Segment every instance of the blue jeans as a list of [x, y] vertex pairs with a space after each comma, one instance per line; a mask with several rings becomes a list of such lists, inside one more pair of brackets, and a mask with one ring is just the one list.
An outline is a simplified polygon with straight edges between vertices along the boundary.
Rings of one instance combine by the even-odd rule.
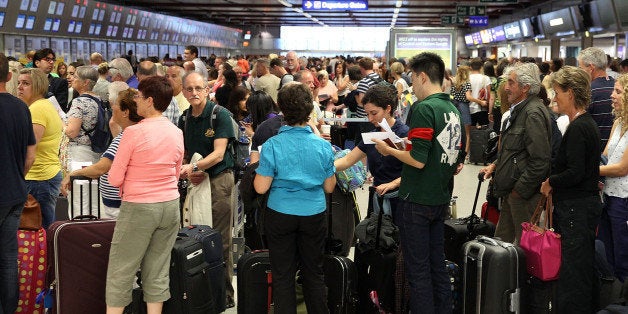
[[18, 266], [17, 262], [18, 256], [18, 247], [17, 234], [20, 218], [24, 203], [20, 203], [12, 206], [1, 207], [0, 210], [0, 314], [13, 314], [17, 308], [19, 296], [18, 281]]
[[598, 238], [604, 242], [606, 250], [607, 260], [614, 267], [615, 275], [621, 280], [628, 278], [628, 199], [610, 196], [606, 195], [605, 205], [602, 214], [598, 234]]
[[418, 204], [399, 199], [397, 210], [393, 212], [400, 232], [400, 239], [407, 279], [410, 286], [410, 309], [412, 313], [418, 313], [429, 314], [434, 313], [452, 313], [452, 297], [450, 280], [445, 267], [444, 242], [444, 224], [443, 217], [448, 205], [428, 206]]
[[42, 213], [42, 224], [44, 229], [47, 229], [55, 220], [55, 212], [56, 202], [59, 195], [62, 178], [61, 172], [50, 179], [42, 181], [26, 180], [27, 189], [29, 194], [32, 194], [35, 199], [39, 202]]

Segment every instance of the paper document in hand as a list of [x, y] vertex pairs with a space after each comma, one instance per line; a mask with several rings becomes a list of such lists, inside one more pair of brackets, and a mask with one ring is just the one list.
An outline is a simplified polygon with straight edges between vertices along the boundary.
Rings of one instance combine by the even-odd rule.
[[403, 140], [391, 132], [369, 132], [365, 133], [361, 133], [364, 144], [375, 144], [372, 139], [377, 139], [381, 140], [385, 142], [390, 146], [394, 148], [401, 149], [403, 148]]

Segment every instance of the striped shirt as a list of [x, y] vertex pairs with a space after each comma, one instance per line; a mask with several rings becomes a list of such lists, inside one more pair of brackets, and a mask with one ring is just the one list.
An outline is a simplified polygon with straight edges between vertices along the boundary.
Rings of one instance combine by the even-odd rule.
[[[380, 76], [377, 73], [373, 72], [367, 75], [359, 81], [357, 86], [357, 90], [359, 94], [365, 94], [369, 88], [376, 84], [378, 82], [382, 80]], [[359, 105], [356, 112], [356, 117], [362, 118], [367, 116], [365, 111], [363, 107], [359, 104]]]
[[612, 112], [613, 107], [611, 97], [614, 87], [615, 80], [611, 77], [599, 77], [591, 81], [591, 103], [588, 110], [594, 120], [597, 124], [600, 131], [601, 139], [601, 148], [603, 151], [609, 138], [613, 123], [614, 118]]
[[[109, 207], [119, 208], [121, 204], [121, 199], [119, 195], [119, 189], [110, 185], [108, 177], [109, 176], [108, 172], [107, 172], [100, 177], [100, 190], [103, 201], [104, 204]], [[106, 151], [102, 155], [103, 158], [109, 158], [112, 162], [117, 152], [120, 140], [122, 137], [122, 131], [119, 135], [114, 138]]]

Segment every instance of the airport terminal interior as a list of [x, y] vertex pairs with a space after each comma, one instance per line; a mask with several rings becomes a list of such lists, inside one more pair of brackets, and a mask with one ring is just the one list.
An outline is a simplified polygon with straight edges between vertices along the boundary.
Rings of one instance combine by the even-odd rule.
[[[514, 65], [518, 61], [535, 63], [543, 69], [557, 60], [563, 65], [578, 66], [578, 58], [583, 50], [592, 47], [601, 49], [607, 57], [607, 71], [616, 77], [628, 73], [628, 0], [486, 0], [464, 1], [441, 0], [134, 0], [0, 0], [0, 52], [27, 67], [33, 67], [33, 53], [49, 47], [54, 53], [53, 75], [65, 77], [59, 69], [93, 64], [95, 55], [111, 70], [111, 62], [119, 57], [132, 61], [135, 70], [143, 60], [158, 64], [157, 73], [170, 75], [168, 67], [184, 67], [193, 45], [197, 50], [197, 57], [210, 75], [215, 74], [211, 84], [224, 79], [225, 63], [238, 74], [238, 85], [251, 89], [250, 83], [256, 79], [256, 62], [263, 64], [278, 59], [279, 67], [288, 69], [288, 54], [295, 54], [302, 63], [300, 69], [313, 71], [313, 85], [326, 78], [334, 85], [337, 74], [335, 65], [369, 59], [377, 66], [376, 73], [391, 83], [398, 81], [391, 72], [394, 62], [405, 65], [414, 56], [428, 51], [439, 55], [452, 78], [459, 68], [477, 60], [496, 66], [502, 59]], [[450, 273], [453, 298], [453, 313], [513, 313], [525, 313], [532, 302], [537, 306], [529, 313], [577, 313], [552, 311], [556, 286], [547, 283], [556, 281], [538, 279], [526, 274], [526, 281], [503, 293], [508, 309], [489, 308], [487, 295], [480, 297], [487, 279], [467, 275], [467, 260], [461, 261]], [[479, 215], [490, 191], [488, 179], [478, 188], [478, 173], [492, 161], [467, 159], [460, 173], [454, 176], [452, 198], [448, 208], [449, 219], [470, 217], [472, 212]], [[409, 285], [392, 289], [398, 300], [380, 291], [380, 297], [390, 304], [378, 303], [376, 294], [364, 294], [359, 286], [352, 300], [353, 308], [344, 303], [335, 308], [330, 305], [331, 313], [408, 313], [408, 306], [412, 306]], [[606, 290], [594, 306], [596, 312], [607, 306], [611, 308], [607, 313], [628, 313], [628, 282], [611, 272], [609, 276], [596, 278]], [[368, 118], [352, 115], [343, 103], [321, 106], [326, 123], [345, 137], [331, 138], [330, 142], [351, 149], [357, 143], [346, 137], [348, 122], [368, 122]], [[236, 268], [232, 283], [234, 295], [226, 297], [226, 308], [216, 311], [207, 309], [189, 313], [272, 313], [271, 299], [258, 311], [246, 311], [240, 303], [242, 289], [238, 280], [244, 270]], [[373, 203], [369, 193], [373, 178], [370, 171], [353, 193], [360, 219], [366, 218]], [[234, 209], [234, 263], [246, 252], [243, 235], [244, 217], [238, 204]], [[40, 305], [28, 307], [21, 295], [18, 313], [43, 313]], [[490, 238], [483, 243], [518, 252], [518, 244], [495, 242]], [[411, 86], [399, 94], [401, 104], [406, 96], [411, 106], [413, 90]], [[349, 263], [361, 257], [354, 245], [348, 252]], [[489, 126], [473, 125], [474, 131], [492, 129], [495, 123], [491, 118]], [[548, 300], [531, 299], [533, 289], [539, 290]], [[126, 308], [125, 314], [142, 314], [137, 308]], [[467, 289], [467, 281], [474, 281], [483, 286]], [[407, 67], [403, 71], [409, 83], [413, 80]], [[111, 72], [104, 71], [102, 78], [112, 80]], [[97, 303], [104, 307], [104, 296], [99, 294]], [[208, 96], [215, 100], [217, 85]], [[79, 312], [64, 311], [58, 314], [84, 314]], [[394, 258], [398, 265], [403, 265], [403, 259]], [[472, 225], [469, 219], [457, 224]], [[482, 264], [481, 258], [468, 265]], [[395, 278], [405, 278], [403, 274], [394, 273]], [[491, 280], [497, 281], [498, 275], [491, 275]], [[170, 308], [170, 314], [180, 314]], [[477, 299], [467, 296], [476, 293]]]

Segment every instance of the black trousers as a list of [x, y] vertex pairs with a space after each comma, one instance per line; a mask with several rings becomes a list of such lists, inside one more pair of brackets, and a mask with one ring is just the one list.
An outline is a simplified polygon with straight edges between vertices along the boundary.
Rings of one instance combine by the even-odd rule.
[[273, 284], [274, 314], [296, 314], [295, 275], [300, 266], [303, 282], [303, 292], [308, 313], [312, 314], [329, 313], [327, 306], [327, 289], [325, 285], [322, 265], [325, 240], [327, 236], [327, 217], [325, 212], [311, 216], [299, 216], [280, 213], [268, 208], [265, 217], [265, 229], [270, 255]]
[[580, 198], [554, 202], [554, 227], [561, 236], [562, 242], [562, 262], [558, 281], [557, 302], [558, 313], [592, 313], [596, 310], [599, 291], [599, 283], [594, 266], [595, 252], [595, 231], [600, 219], [602, 205], [599, 196], [591, 196]]

